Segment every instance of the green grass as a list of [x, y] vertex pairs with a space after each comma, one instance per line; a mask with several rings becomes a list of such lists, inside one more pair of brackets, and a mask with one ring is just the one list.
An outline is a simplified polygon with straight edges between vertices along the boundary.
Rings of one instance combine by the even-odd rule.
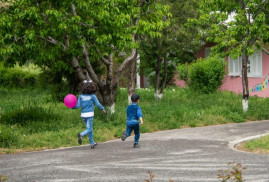
[[[0, 106], [2, 110], [0, 124], [0, 151], [3, 153], [11, 153], [19, 151], [38, 150], [48, 148], [57, 148], [77, 145], [77, 133], [85, 129], [85, 127], [80, 117], [80, 110], [69, 109], [62, 103], [55, 102], [50, 94], [49, 90], [29, 89], [12, 89], [0, 88]], [[269, 108], [269, 99], [265, 98], [251, 97], [249, 103], [249, 111], [243, 114], [241, 96], [230, 92], [217, 92], [213, 94], [205, 95], [190, 92], [188, 89], [174, 88], [170, 88], [166, 90], [162, 100], [158, 101], [154, 99], [154, 91], [151, 89], [142, 89], [137, 91], [140, 95], [140, 103], [143, 113], [144, 124], [141, 128], [141, 133], [185, 127], [194, 127], [228, 123], [234, 122], [238, 123], [250, 120], [261, 120], [269, 118], [269, 114], [265, 108]], [[127, 89], [119, 89], [116, 102], [116, 113], [112, 116], [109, 112], [106, 116], [97, 108], [95, 109], [94, 128], [94, 137], [96, 142], [101, 142], [119, 138], [125, 127], [127, 100]], [[83, 143], [88, 144], [88, 138], [84, 136]]]
[[262, 137], [261, 137], [257, 139], [246, 142], [243, 146], [245, 148], [250, 151], [254, 152], [263, 153], [269, 153], [269, 135], [267, 135]]

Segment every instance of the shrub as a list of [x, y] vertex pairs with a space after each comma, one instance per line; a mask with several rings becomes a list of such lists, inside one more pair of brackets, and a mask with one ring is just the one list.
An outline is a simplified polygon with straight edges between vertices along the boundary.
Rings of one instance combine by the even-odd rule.
[[179, 78], [180, 80], [184, 80], [186, 83], [188, 79], [188, 64], [179, 64], [177, 68], [178, 74], [179, 74]]
[[59, 72], [54, 72], [50, 70], [43, 70], [39, 75], [38, 79], [40, 87], [42, 88], [45, 87], [49, 89], [51, 93], [52, 99], [56, 101], [63, 101], [64, 97], [69, 93], [71, 93], [75, 94], [78, 92], [79, 86], [78, 87], [79, 80], [76, 80], [75, 76], [70, 73], [69, 75], [63, 71]]
[[197, 62], [193, 63], [189, 66], [188, 73], [188, 81], [187, 83], [191, 90], [192, 90], [204, 93], [211, 93], [217, 90], [222, 83], [222, 79], [224, 78], [225, 70], [225, 63], [223, 59], [218, 57], [209, 57], [205, 59], [198, 59]]
[[27, 72], [25, 72], [15, 68], [6, 68], [0, 65], [0, 85], [6, 87], [25, 87], [34, 86], [37, 82], [37, 76], [34, 74]]
[[3, 148], [7, 148], [13, 146], [17, 143], [18, 139], [18, 135], [16, 133], [12, 132], [12, 130], [10, 126], [0, 125], [0, 147]]

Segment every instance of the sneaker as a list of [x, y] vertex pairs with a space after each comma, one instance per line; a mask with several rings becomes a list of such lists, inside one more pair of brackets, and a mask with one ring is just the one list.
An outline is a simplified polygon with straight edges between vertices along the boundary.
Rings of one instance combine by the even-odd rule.
[[78, 133], [78, 142], [81, 146], [82, 142], [82, 137], [80, 133]]
[[135, 143], [133, 147], [134, 148], [140, 148], [140, 145], [137, 143]]
[[125, 140], [127, 137], [127, 135], [125, 131], [122, 133], [121, 140], [124, 141], [125, 141]]
[[96, 145], [97, 147], [98, 143], [93, 144], [95, 145], [91, 145], [91, 149], [94, 149]]

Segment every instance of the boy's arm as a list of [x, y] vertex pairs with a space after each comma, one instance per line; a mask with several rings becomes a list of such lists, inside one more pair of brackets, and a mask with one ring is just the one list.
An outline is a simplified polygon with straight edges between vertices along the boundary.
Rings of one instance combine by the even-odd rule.
[[143, 123], [143, 117], [142, 119], [143, 116], [142, 111], [140, 107], [138, 107], [137, 112], [138, 117], [140, 121], [141, 126]]
[[138, 119], [140, 120], [140, 124], [143, 125], [143, 118], [141, 117]]
[[94, 103], [98, 106], [97, 107], [103, 111], [103, 113], [107, 113], [106, 112], [104, 108], [100, 103], [98, 99], [95, 95], [93, 95], [93, 99]]

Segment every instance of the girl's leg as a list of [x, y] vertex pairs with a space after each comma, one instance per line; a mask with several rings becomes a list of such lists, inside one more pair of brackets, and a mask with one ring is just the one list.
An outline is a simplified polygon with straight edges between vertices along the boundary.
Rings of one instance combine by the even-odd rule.
[[89, 117], [91, 118], [82, 118], [85, 124], [86, 128], [86, 130], [84, 130], [81, 134], [82, 137], [85, 137], [83, 136], [88, 135], [90, 144], [93, 145], [95, 144], [93, 140], [93, 117]]
[[93, 146], [95, 144], [93, 134], [93, 117], [90, 117], [89, 120], [89, 135], [88, 133], [90, 145]]
[[89, 128], [89, 118], [82, 118], [83, 121], [86, 127], [86, 129], [82, 132], [80, 133], [83, 138], [84, 136], [88, 135], [89, 131], [90, 133]]

